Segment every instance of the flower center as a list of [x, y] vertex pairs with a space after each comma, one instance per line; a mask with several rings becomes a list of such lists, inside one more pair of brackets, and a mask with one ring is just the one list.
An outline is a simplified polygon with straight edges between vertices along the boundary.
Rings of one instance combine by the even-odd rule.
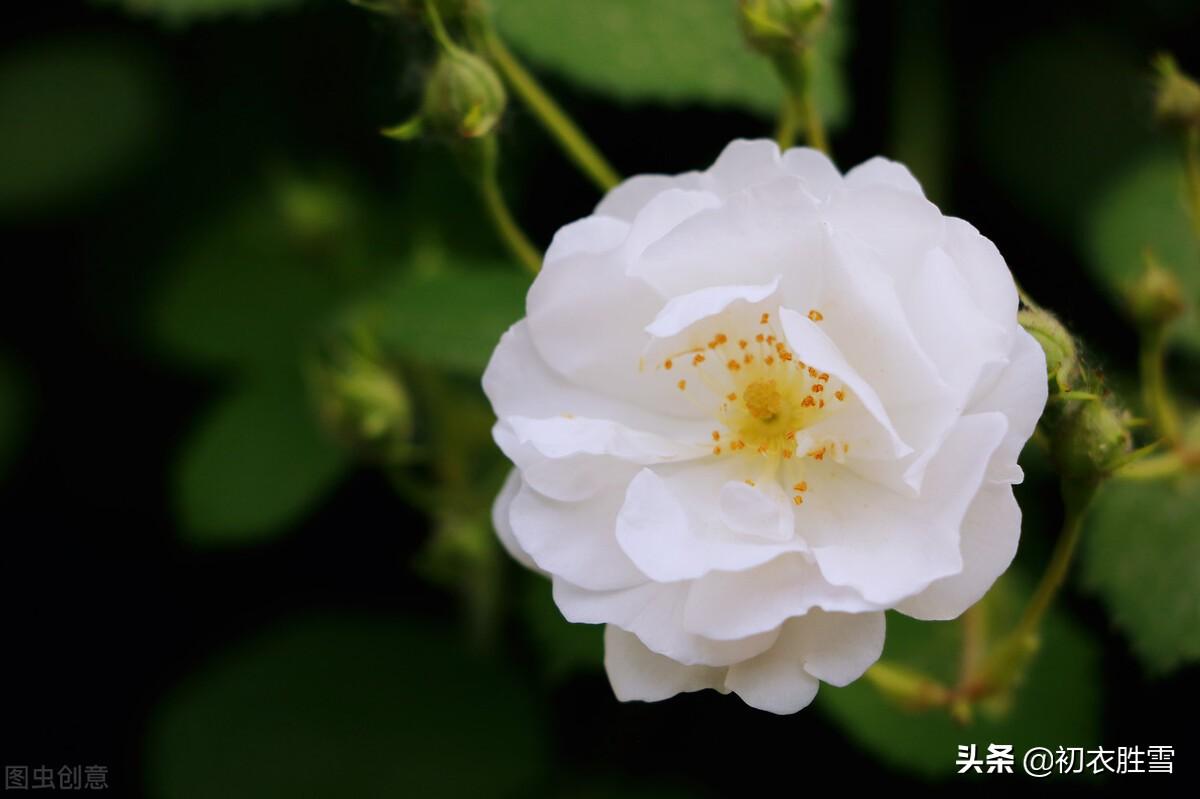
[[[838, 460], [848, 451], [848, 444], [817, 440], [803, 433], [849, 397], [845, 387], [831, 382], [831, 376], [797, 359], [777, 333], [767, 313], [760, 315], [758, 332], [736, 338], [718, 331], [710, 341], [678, 353], [663, 361], [659, 368], [678, 376], [676, 387], [697, 407], [714, 416], [719, 426], [711, 432], [713, 456], [742, 452], [756, 460], [747, 467], [759, 479], [776, 478], [779, 471], [796, 472], [783, 481], [792, 485], [796, 505], [802, 504], [807, 485], [803, 478], [803, 462], [822, 461], [827, 455]], [[814, 308], [808, 317], [815, 322], [823, 321], [823, 315]], [[746, 483], [755, 486], [755, 479], [748, 477]]]

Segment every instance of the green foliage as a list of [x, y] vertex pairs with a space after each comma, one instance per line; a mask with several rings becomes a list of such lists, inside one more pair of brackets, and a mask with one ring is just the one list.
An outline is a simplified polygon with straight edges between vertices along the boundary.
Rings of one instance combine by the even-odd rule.
[[25, 387], [16, 369], [6, 357], [0, 354], [0, 479], [4, 476], [8, 465], [14, 457], [23, 437], [22, 425], [25, 415]]
[[1143, 78], [1146, 68], [1139, 55], [1124, 48], [1105, 36], [1083, 30], [1065, 35], [1046, 36], [1014, 49], [1008, 59], [997, 62], [982, 89], [978, 130], [984, 165], [1017, 206], [1039, 219], [1052, 231], [1070, 231], [1082, 221], [1090, 202], [1107, 177], [1150, 140], [1148, 91]]
[[1182, 164], [1178, 156], [1171, 153], [1160, 153], [1144, 159], [1124, 172], [1111, 182], [1094, 206], [1087, 230], [1088, 264], [1096, 278], [1123, 304], [1128, 290], [1144, 271], [1146, 251], [1152, 252], [1158, 264], [1178, 278], [1188, 309], [1187, 316], [1174, 326], [1180, 342], [1200, 353], [1200, 316], [1195, 308], [1200, 304], [1200, 243], [1188, 220]]
[[295, 229], [272, 196], [259, 194], [241, 202], [181, 246], [179, 258], [170, 267], [151, 313], [155, 336], [169, 355], [196, 366], [253, 368], [257, 366], [295, 362], [299, 355], [298, 344], [329, 311], [336, 274], [325, 249], [309, 240], [302, 230]]
[[[536, 63], [586, 87], [624, 100], [675, 104], [698, 103], [737, 107], [767, 115], [777, 114], [784, 93], [767, 60], [753, 53], [742, 41], [733, 3], [725, 0], [609, 0], [497, 0], [496, 9], [497, 25], [507, 40]], [[837, 2], [825, 33], [817, 44], [817, 103], [828, 126], [837, 126], [848, 116], [848, 100], [839, 64], [846, 48], [845, 3]]]
[[306, 0], [93, 0], [106, 5], [118, 5], [129, 13], [140, 16], [154, 17], [171, 24], [185, 24], [233, 15], [248, 16], [298, 6]]
[[553, 679], [561, 679], [579, 671], [595, 671], [603, 669], [603, 625], [574, 624], [567, 621], [554, 603], [549, 582], [536, 574], [522, 574], [519, 610], [532, 640], [541, 656], [548, 676]]
[[[1095, 644], [1082, 629], [1062, 614], [1052, 610], [1043, 626], [1042, 647], [1013, 696], [978, 707], [974, 722], [965, 727], [955, 722], [944, 708], [918, 712], [896, 708], [865, 678], [841, 689], [823, 686], [817, 702], [860, 745], [890, 765], [929, 777], [953, 774], [957, 745], [976, 743], [982, 753], [989, 743], [1011, 743], [1018, 754], [1033, 746], [1062, 745], [1085, 746], [1099, 742], [1100, 696], [1099, 654]], [[890, 612], [883, 661], [910, 667], [953, 685], [960, 656], [962, 622], [921, 622]], [[997, 636], [1012, 628], [1028, 590], [1018, 590], [1011, 574], [999, 581], [985, 600], [988, 628]]]
[[[509, 265], [495, 260], [489, 263], [440, 250], [433, 256], [439, 264], [438, 270], [431, 274], [407, 271], [382, 289], [362, 310], [365, 322], [379, 336], [384, 348], [413, 360], [449, 371], [476, 376], [481, 374], [503, 332], [524, 315], [524, 301], [530, 279]], [[454, 264], [443, 270], [440, 264], [448, 261]]]
[[0, 64], [0, 213], [8, 217], [31, 214], [99, 190], [130, 169], [151, 150], [160, 122], [162, 94], [143, 53], [119, 42], [97, 37], [63, 39], [40, 42], [37, 47], [22, 47], [6, 53]]
[[178, 686], [166, 700], [149, 733], [149, 793], [166, 799], [263, 797], [512, 796], [534, 784], [546, 768], [547, 749], [540, 712], [521, 676], [500, 662], [473, 658], [443, 632], [399, 620], [344, 617], [294, 619], [226, 652]]
[[336, 481], [344, 469], [344, 456], [320, 433], [300, 380], [286, 374], [260, 376], [234, 390], [209, 410], [183, 446], [175, 475], [175, 494], [179, 517], [191, 542], [203, 546], [250, 543], [278, 533], [299, 519]]
[[1189, 477], [1174, 481], [1143, 483], [1111, 481], [1101, 488], [1089, 513], [1082, 543], [1082, 575], [1085, 586], [1098, 593], [1146, 666], [1153, 672], [1161, 673], [1200, 659], [1200, 521], [1200, 478]]

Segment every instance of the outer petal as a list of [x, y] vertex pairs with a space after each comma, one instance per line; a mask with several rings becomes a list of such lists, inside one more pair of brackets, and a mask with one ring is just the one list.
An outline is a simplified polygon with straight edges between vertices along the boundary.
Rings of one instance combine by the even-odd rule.
[[621, 701], [659, 701], [678, 694], [711, 688], [725, 692], [723, 685], [726, 669], [707, 666], [686, 666], [649, 650], [636, 636], [612, 625], [605, 628], [605, 668], [616, 697]]
[[1023, 329], [1017, 328], [1009, 364], [989, 391], [971, 404], [970, 413], [1000, 411], [1008, 417], [1009, 428], [989, 467], [989, 479], [1013, 483], [1020, 483], [1024, 476], [1016, 462], [1023, 447], [1032, 435], [1045, 406], [1048, 395], [1047, 367], [1044, 352], [1039, 344]]
[[676, 175], [647, 174], [630, 177], [608, 192], [596, 207], [595, 214], [614, 217], [627, 222], [632, 222], [646, 205], [658, 195], [672, 188], [690, 190], [700, 188], [700, 173], [695, 171]]
[[556, 577], [553, 583], [554, 600], [563, 614], [571, 622], [612, 624], [634, 634], [651, 650], [686, 665], [724, 666], [751, 658], [768, 649], [775, 641], [778, 631], [772, 631], [736, 641], [715, 641], [689, 633], [683, 628], [683, 609], [688, 589], [688, 583], [647, 583], [632, 588], [605, 592], [587, 591]]
[[891, 187], [924, 198], [923, 191], [918, 181], [904, 165], [880, 156], [876, 156], [849, 170], [845, 176], [846, 186], [855, 189], [878, 185]]
[[790, 619], [784, 627], [776, 646], [798, 652], [807, 673], [831, 685], [844, 686], [859, 678], [881, 655], [885, 637], [885, 617], [883, 612], [853, 614], [824, 612], [820, 610], [814, 610], [804, 615]]
[[827, 582], [809, 555], [799, 553], [783, 555], [755, 568], [736, 572], [714, 571], [695, 581], [688, 596], [684, 614], [684, 625], [689, 631], [716, 640], [736, 640], [777, 628], [788, 618], [805, 614], [816, 608], [832, 611], [846, 611], [854, 613], [879, 609], [879, 605], [867, 601], [853, 589]]
[[509, 516], [515, 539], [541, 569], [585, 587], [596, 590], [608, 590], [636, 585], [644, 581], [645, 577], [619, 547], [614, 535], [616, 515], [623, 499], [620, 490], [605, 491], [583, 502], [561, 502], [547, 498], [525, 486], [512, 501]]
[[805, 670], [801, 657], [794, 646], [775, 647], [754, 659], [732, 665], [729, 669], [725, 684], [727, 688], [735, 692], [751, 707], [782, 715], [798, 712], [812, 702], [819, 688], [819, 680]]
[[515, 559], [527, 568], [543, 573], [528, 554], [521, 547], [514, 536], [509, 518], [510, 506], [522, 487], [521, 476], [517, 469], [512, 469], [509, 474], [493, 506], [492, 515], [493, 526], [505, 550]]
[[782, 163], [785, 171], [800, 178], [807, 192], [820, 203], [826, 202], [843, 184], [843, 179], [836, 167], [824, 153], [812, 148], [803, 147], [789, 149], [782, 155]]
[[711, 167], [704, 174], [704, 181], [717, 195], [726, 196], [753, 186], [769, 182], [783, 174], [780, 152], [776, 142], [766, 139], [749, 140], [739, 139], [728, 144]]
[[996, 412], [963, 417], [931, 464], [919, 498], [906, 498], [866, 485], [848, 471], [824, 474], [814, 473], [799, 522], [825, 578], [833, 584], [849, 586], [859, 591], [867, 600], [887, 606], [921, 591], [935, 580], [962, 571], [959, 536], [961, 521], [983, 482], [987, 462], [1008, 428], [1004, 417]]
[[1010, 485], [994, 483], [983, 486], [974, 500], [963, 521], [961, 534], [962, 572], [935, 581], [923, 591], [897, 605], [898, 610], [913, 617], [929, 620], [942, 620], [955, 618], [981, 598], [1011, 563], [1017, 551], [1021, 525], [1021, 512]]
[[731, 480], [737, 465], [726, 462], [706, 462], [671, 471], [643, 469], [630, 484], [616, 522], [616, 538], [623, 550], [644, 574], [659, 582], [687, 580], [717, 569], [734, 571], [753, 567], [786, 552], [805, 549], [805, 542], [795, 537], [790, 507], [781, 491], [775, 496], [762, 495], [763, 504], [773, 503], [778, 515], [770, 518], [761, 508], [759, 514], [771, 527], [751, 535], [730, 528], [725, 519], [730, 497], [721, 495], [729, 482], [748, 488], [740, 479]]

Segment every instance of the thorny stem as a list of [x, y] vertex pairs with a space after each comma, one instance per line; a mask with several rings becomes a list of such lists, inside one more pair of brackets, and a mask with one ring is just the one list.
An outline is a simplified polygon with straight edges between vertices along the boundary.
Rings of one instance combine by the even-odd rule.
[[601, 190], [608, 191], [620, 183], [620, 177], [581, 130], [566, 114], [490, 28], [484, 26], [479, 34], [482, 47], [508, 83], [570, 158]]

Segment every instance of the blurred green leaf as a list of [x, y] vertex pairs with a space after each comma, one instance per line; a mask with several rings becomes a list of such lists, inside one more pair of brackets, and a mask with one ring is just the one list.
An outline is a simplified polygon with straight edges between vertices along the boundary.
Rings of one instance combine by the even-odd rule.
[[530, 573], [521, 575], [520, 612], [533, 642], [542, 658], [547, 675], [553, 679], [564, 678], [578, 671], [603, 671], [603, 625], [575, 624], [567, 621], [554, 603], [549, 582], [540, 576]]
[[13, 216], [27, 214], [104, 188], [111, 180], [132, 167], [151, 150], [161, 122], [162, 98], [154, 67], [140, 50], [103, 38], [44, 40], [6, 52], [0, 65], [0, 215]]
[[[778, 112], [784, 91], [766, 59], [755, 54], [743, 43], [733, 3], [723, 0], [603, 0], [497, 0], [496, 11], [497, 27], [510, 42], [537, 64], [593, 90], [605, 92], [623, 100], [678, 104], [693, 103], [734, 106], [772, 116]], [[847, 117], [848, 97], [839, 65], [846, 47], [845, 2], [836, 2], [828, 27], [817, 46], [817, 101], [827, 125], [837, 126]]]
[[416, 361], [448, 371], [477, 375], [483, 371], [503, 332], [524, 315], [524, 302], [530, 279], [507, 264], [499, 263], [495, 268], [465, 269], [457, 267], [428, 274], [410, 271], [390, 283], [358, 311], [379, 338], [385, 350], [403, 355]]
[[1181, 343], [1200, 353], [1200, 315], [1195, 307], [1200, 304], [1200, 245], [1188, 219], [1182, 165], [1178, 156], [1167, 153], [1160, 153], [1144, 159], [1125, 171], [1110, 183], [1093, 206], [1087, 231], [1088, 266], [1118, 302], [1125, 305], [1124, 292], [1144, 270], [1146, 250], [1151, 250], [1160, 264], [1178, 277], [1189, 305], [1186, 317], [1173, 327]]
[[183, 24], [232, 15], [252, 15], [300, 5], [304, 0], [92, 0], [103, 5], [117, 5], [133, 15], [155, 17], [173, 24]]
[[6, 475], [7, 468], [15, 456], [22, 439], [26, 400], [26, 392], [22, 378], [6, 356], [0, 355], [0, 479]]
[[[1060, 611], [1051, 611], [1043, 627], [1042, 646], [1007, 709], [978, 708], [974, 722], [965, 727], [954, 722], [944, 708], [912, 713], [892, 705], [864, 678], [842, 689], [823, 686], [817, 703], [863, 747], [892, 766], [931, 777], [953, 774], [958, 745], [975, 743], [984, 754], [989, 743], [1012, 744], [1018, 756], [1032, 746], [1085, 746], [1099, 742], [1101, 705], [1098, 646]], [[883, 660], [916, 669], [952, 684], [960, 657], [962, 622], [921, 622], [890, 612]], [[985, 599], [989, 629], [998, 635], [1010, 629], [1029, 591], [1017, 590], [1012, 575], [1005, 575]]]
[[264, 797], [494, 797], [523, 795], [546, 769], [547, 750], [542, 713], [521, 676], [503, 663], [473, 658], [442, 631], [391, 619], [319, 617], [292, 621], [231, 649], [180, 685], [163, 704], [151, 729], [148, 751], [150, 792], [165, 799]]
[[1049, 229], [1069, 232], [1082, 222], [1091, 200], [1107, 178], [1152, 140], [1147, 68], [1143, 55], [1105, 35], [1084, 29], [1028, 40], [995, 64], [983, 84], [976, 106], [980, 111], [977, 127], [983, 165], [1018, 206], [1043, 219]]
[[259, 376], [222, 398], [202, 419], [181, 450], [175, 473], [175, 494], [180, 520], [190, 541], [202, 545], [244, 544], [266, 539], [300, 517], [328, 491], [344, 471], [344, 455], [322, 436], [308, 402], [308, 395], [297, 377], [286, 374]]
[[336, 301], [338, 272], [356, 252], [348, 242], [355, 233], [329, 229], [331, 212], [305, 192], [288, 191], [288, 184], [278, 183], [272, 192], [259, 193], [238, 204], [183, 243], [151, 310], [153, 333], [169, 354], [196, 365], [259, 367], [265, 364], [296, 363], [305, 334], [324, 319]]
[[1116, 622], [1130, 639], [1134, 650], [1151, 671], [1160, 673], [1200, 659], [1200, 515], [1200, 478], [1192, 477], [1173, 482], [1132, 483], [1112, 481], [1101, 488], [1089, 513], [1082, 543], [1082, 577], [1085, 585], [1100, 595]]

